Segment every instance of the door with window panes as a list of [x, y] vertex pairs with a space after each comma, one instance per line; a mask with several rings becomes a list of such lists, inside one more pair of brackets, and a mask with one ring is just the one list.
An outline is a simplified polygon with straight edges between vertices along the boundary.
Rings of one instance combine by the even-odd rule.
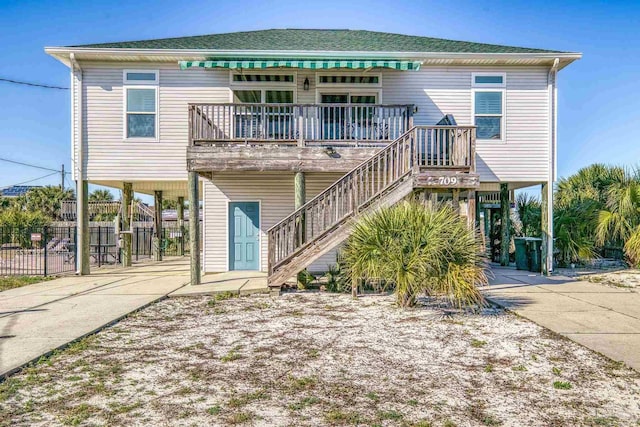
[[294, 128], [295, 121], [293, 104], [294, 100], [294, 90], [272, 89], [233, 90], [234, 103], [248, 105], [237, 105], [235, 115], [235, 138], [240, 138], [260, 140], [292, 140], [296, 139]]
[[322, 124], [322, 139], [329, 140], [360, 139], [366, 139], [366, 130], [369, 126], [372, 120], [375, 108], [366, 106], [369, 104], [376, 104], [377, 100], [377, 94], [339, 93], [324, 93], [320, 95], [320, 104], [332, 104], [320, 107], [320, 120]]

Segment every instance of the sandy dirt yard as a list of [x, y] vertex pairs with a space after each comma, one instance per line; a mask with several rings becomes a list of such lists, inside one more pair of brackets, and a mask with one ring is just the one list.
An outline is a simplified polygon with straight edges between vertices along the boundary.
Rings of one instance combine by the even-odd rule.
[[218, 300], [208, 297], [169, 299], [156, 304], [6, 380], [0, 387], [0, 425], [127, 425], [238, 425], [295, 426], [351, 425], [374, 426], [583, 426], [637, 426], [640, 419], [640, 376], [633, 371], [513, 315], [491, 309], [482, 314], [454, 314], [451, 318], [429, 304], [410, 310], [399, 310], [390, 296], [366, 296], [355, 301], [346, 295], [315, 293], [291, 293], [275, 299], [264, 295]]
[[640, 270], [636, 269], [626, 269], [622, 270], [584, 276], [589, 282], [600, 283], [611, 286], [626, 288], [635, 291], [640, 290]]

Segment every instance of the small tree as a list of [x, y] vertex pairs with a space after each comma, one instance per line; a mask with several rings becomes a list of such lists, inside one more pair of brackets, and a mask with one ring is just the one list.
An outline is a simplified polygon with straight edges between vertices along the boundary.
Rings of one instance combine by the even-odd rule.
[[47, 186], [34, 188], [28, 191], [24, 198], [26, 210], [34, 212], [40, 212], [48, 218], [53, 219], [57, 218], [59, 215], [61, 207], [61, 202], [64, 200], [74, 199], [74, 194], [73, 190], [63, 190], [58, 186]]
[[416, 202], [405, 202], [396, 206], [382, 209], [358, 221], [342, 252], [342, 258], [353, 284], [360, 280], [382, 282], [394, 289], [398, 305], [404, 307], [413, 306], [419, 293], [446, 297], [454, 306], [474, 305], [484, 305], [484, 299], [477, 286], [487, 284], [482, 244], [474, 230], [468, 227], [465, 219], [456, 214], [451, 207], [442, 205], [426, 207]]
[[34, 211], [27, 211], [20, 208], [21, 207], [17, 205], [7, 209], [0, 211], [0, 243], [18, 243], [23, 246], [27, 246], [30, 242], [30, 232], [39, 232], [44, 226], [49, 224], [50, 220], [42, 212]]

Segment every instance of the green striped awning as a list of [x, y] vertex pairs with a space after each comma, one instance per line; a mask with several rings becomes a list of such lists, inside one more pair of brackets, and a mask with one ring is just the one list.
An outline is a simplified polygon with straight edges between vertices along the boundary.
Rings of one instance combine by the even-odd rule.
[[218, 60], [196, 61], [179, 61], [180, 68], [184, 70], [190, 68], [212, 68], [245, 69], [288, 68], [296, 68], [318, 70], [342, 68], [347, 69], [385, 68], [406, 71], [418, 71], [422, 62], [416, 61], [388, 60], [298, 60], [292, 59], [270, 60], [238, 60], [220, 59]]

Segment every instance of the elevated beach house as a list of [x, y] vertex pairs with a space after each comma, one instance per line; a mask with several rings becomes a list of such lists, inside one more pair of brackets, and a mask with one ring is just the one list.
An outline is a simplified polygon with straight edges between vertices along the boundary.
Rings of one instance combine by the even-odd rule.
[[[431, 199], [450, 200], [472, 224], [491, 234], [491, 218], [483, 210], [486, 201], [508, 205], [512, 190], [542, 183], [544, 271], [552, 269], [552, 188], [556, 167], [557, 72], [582, 56], [576, 53], [495, 45], [369, 31], [276, 29], [178, 38], [46, 48], [46, 52], [68, 66], [71, 70], [73, 175], [78, 187], [79, 273], [88, 273], [86, 197], [88, 182], [123, 189], [123, 252], [127, 263], [127, 213], [133, 191], [155, 195], [156, 201], [188, 198], [191, 208], [189, 226], [193, 283], [199, 283], [201, 273], [235, 270], [266, 270], [270, 286], [277, 287], [303, 269], [322, 270], [336, 261], [336, 249], [347, 236], [353, 220], [377, 207], [395, 203], [413, 193]], [[201, 232], [198, 226], [199, 205], [203, 211]]]

